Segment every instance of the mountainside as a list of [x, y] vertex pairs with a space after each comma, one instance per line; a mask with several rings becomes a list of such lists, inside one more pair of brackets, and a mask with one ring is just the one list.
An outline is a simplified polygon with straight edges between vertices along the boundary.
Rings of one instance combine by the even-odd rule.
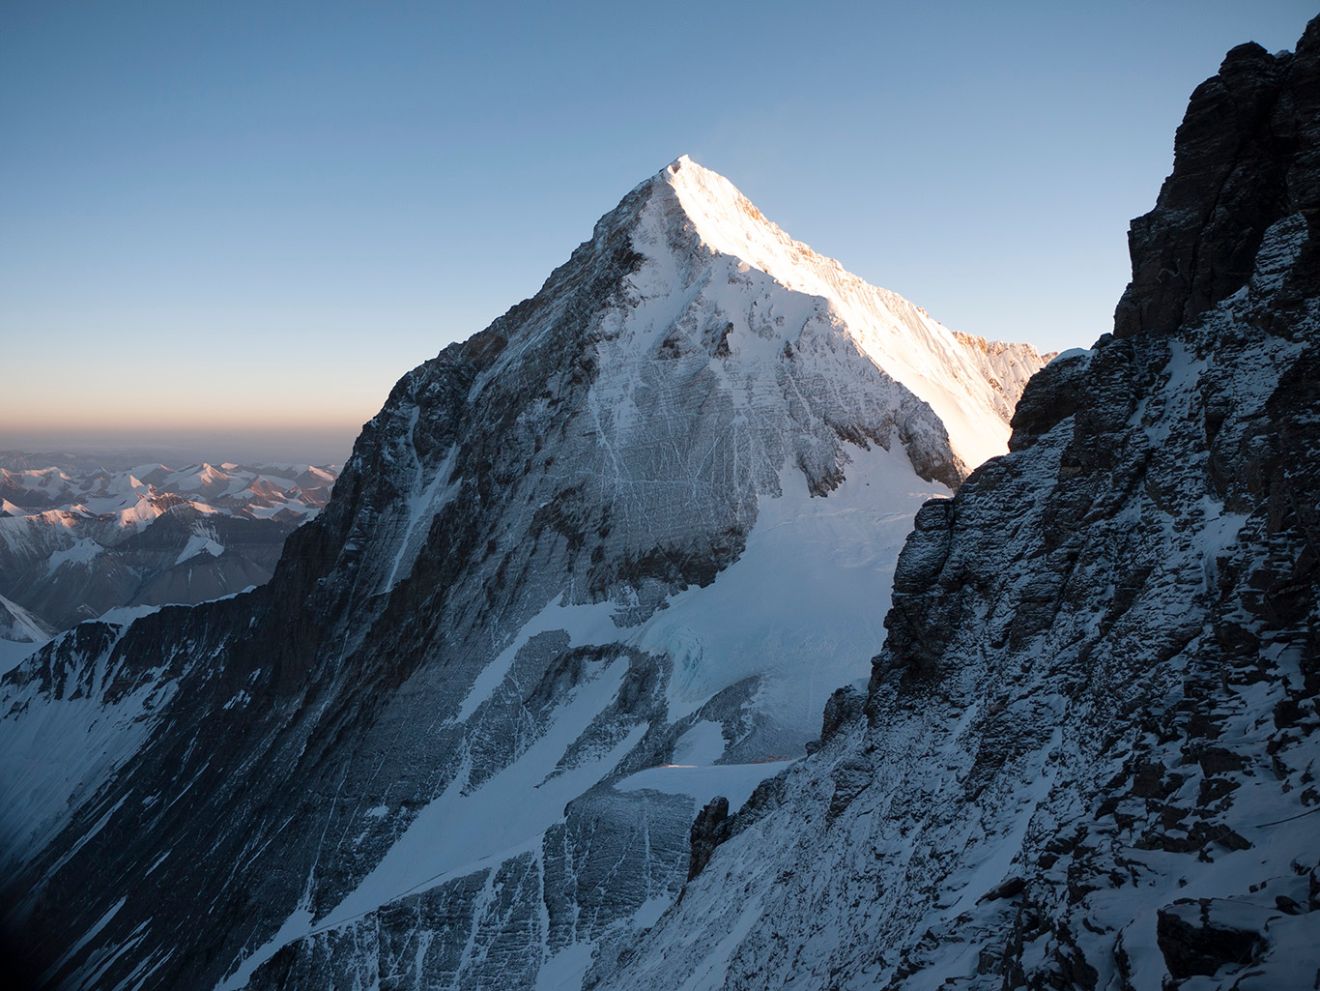
[[627, 952], [597, 961], [590, 985], [605, 988], [919, 988], [1296, 989], [1320, 987], [1320, 789], [1320, 710], [1320, 18], [1289, 55], [1241, 45], [1194, 94], [1176, 140], [1175, 166], [1152, 212], [1132, 223], [1133, 280], [1117, 310], [1115, 335], [1058, 358], [1028, 384], [1013, 420], [1012, 453], [981, 466], [951, 499], [926, 503], [899, 559], [886, 641], [865, 694], [843, 690], [832, 699], [817, 752], [759, 790], [735, 816], [736, 802], [709, 804], [693, 829], [693, 879], [676, 906]]
[[200, 464], [177, 470], [157, 463], [110, 469], [73, 457], [65, 467], [28, 468], [22, 455], [10, 451], [0, 456], [0, 594], [21, 605], [43, 624], [59, 631], [114, 608], [172, 603], [191, 604], [240, 591], [270, 578], [286, 535], [325, 505], [335, 480], [335, 469], [304, 465], [249, 466]]
[[189, 609], [167, 608], [131, 623], [81, 623], [3, 680], [0, 770], [10, 800], [0, 812], [9, 923], [45, 983], [105, 987], [426, 984], [433, 987], [576, 987], [598, 948], [628, 941], [669, 906], [687, 874], [692, 816], [715, 793], [744, 797], [815, 737], [821, 705], [838, 684], [862, 680], [879, 641], [898, 549], [922, 501], [951, 491], [982, 458], [1004, 450], [1016, 397], [1043, 360], [1030, 348], [955, 334], [897, 295], [870, 286], [785, 235], [722, 178], [683, 158], [629, 193], [532, 299], [405, 376], [360, 437], [323, 513], [291, 536], [271, 582], [245, 595]]
[[9, 670], [49, 639], [53, 631], [39, 619], [9, 599], [0, 596], [0, 675]]

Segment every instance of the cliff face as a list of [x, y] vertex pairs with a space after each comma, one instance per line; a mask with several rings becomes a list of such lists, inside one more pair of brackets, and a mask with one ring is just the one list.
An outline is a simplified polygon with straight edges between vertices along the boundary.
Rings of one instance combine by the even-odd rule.
[[925, 504], [898, 562], [887, 634], [865, 698], [845, 690], [830, 700], [819, 750], [761, 788], [732, 819], [712, 802], [693, 829], [693, 872], [682, 897], [634, 951], [598, 960], [594, 978], [607, 988], [1117, 988], [1311, 988], [1320, 978], [1320, 785], [1320, 321], [1317, 260], [1320, 183], [1320, 20], [1313, 21], [1293, 54], [1269, 55], [1254, 45], [1234, 49], [1216, 77], [1197, 89], [1177, 138], [1175, 166], [1154, 211], [1132, 225], [1133, 281], [1119, 305], [1115, 335], [1056, 359], [1029, 383], [1016, 412], [1010, 454], [981, 466], [952, 498]]
[[[1272, 55], [1253, 42], [1230, 50], [1217, 74], [1196, 88], [1176, 137], [1174, 170], [1162, 186], [1155, 209], [1132, 222], [1129, 237], [1134, 276], [1115, 312], [1115, 336], [1172, 333], [1242, 287], [1250, 277], [1267, 230], [1283, 218], [1299, 214], [1312, 225], [1320, 208], [1315, 182], [1317, 148], [1320, 144], [1320, 96], [1315, 83], [1315, 25], [1310, 26], [1293, 53]], [[1315, 295], [1320, 265], [1299, 265], [1287, 290], [1297, 301]]]

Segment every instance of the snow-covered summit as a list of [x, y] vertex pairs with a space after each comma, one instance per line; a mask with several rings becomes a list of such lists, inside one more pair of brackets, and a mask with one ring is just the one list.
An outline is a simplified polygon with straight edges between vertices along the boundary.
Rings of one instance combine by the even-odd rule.
[[[632, 189], [532, 298], [404, 376], [363, 431], [323, 513], [291, 538], [271, 581], [247, 596], [138, 620], [110, 648], [93, 642], [66, 663], [80, 671], [133, 670], [110, 686], [97, 726], [133, 722], [116, 749], [122, 772], [101, 761], [80, 787], [111, 811], [95, 836], [73, 851], [19, 838], [23, 856], [50, 856], [57, 885], [84, 876], [86, 858], [100, 856], [95, 876], [145, 879], [89, 940], [77, 943], [123, 895], [111, 882], [50, 923], [73, 949], [58, 967], [74, 968], [105, 947], [140, 940], [102, 979], [123, 982], [143, 960], [161, 960], [153, 986], [341, 986], [384, 973], [427, 986], [578, 986], [595, 948], [649, 925], [680, 890], [693, 814], [714, 794], [745, 795], [817, 737], [824, 701], [838, 685], [863, 680], [881, 643], [897, 553], [916, 510], [931, 495], [950, 495], [984, 456], [1005, 450], [1010, 408], [1023, 379], [1042, 362], [1032, 349], [953, 334], [900, 297], [868, 285], [777, 229], [721, 177], [683, 160]], [[40, 662], [16, 671], [14, 718], [0, 718], [0, 754], [54, 703]], [[220, 519], [195, 519], [169, 560], [190, 569], [230, 558]], [[386, 947], [434, 937], [404, 904], [415, 897], [455, 922], [403, 975]], [[234, 469], [195, 464], [174, 479], [186, 498], [221, 499]], [[118, 797], [131, 778], [158, 791], [177, 828], [154, 829], [147, 805]], [[143, 721], [121, 699], [130, 690], [169, 694]], [[187, 921], [204, 892], [221, 892], [205, 931]], [[62, 791], [48, 805], [50, 822], [67, 823], [74, 805]], [[135, 478], [161, 485], [157, 470], [145, 465]]]
[[768, 218], [728, 179], [683, 154], [649, 181], [662, 203], [671, 199], [675, 216], [690, 225], [703, 246], [713, 254], [730, 256], [768, 275], [786, 289], [822, 298], [858, 347], [883, 370], [928, 402], [947, 428], [954, 451], [969, 468], [1005, 450], [1014, 402], [1029, 378], [1040, 367], [1041, 358], [1030, 345], [987, 342], [983, 338], [953, 332], [900, 294], [872, 285], [848, 271], [837, 261], [796, 240]]

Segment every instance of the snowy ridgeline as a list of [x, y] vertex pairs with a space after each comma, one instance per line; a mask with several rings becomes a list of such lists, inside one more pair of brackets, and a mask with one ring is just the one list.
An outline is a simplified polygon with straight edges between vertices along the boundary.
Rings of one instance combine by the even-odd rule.
[[[326, 510], [294, 539], [272, 583], [246, 597], [61, 640], [6, 680], [0, 758], [38, 815], [0, 819], [22, 892], [16, 916], [59, 933], [60, 953], [42, 963], [65, 980], [118, 986], [367, 984], [407, 963], [411, 979], [441, 986], [576, 986], [601, 948], [624, 944], [672, 904], [689, 870], [689, 832], [697, 810], [718, 793], [739, 805], [819, 736], [821, 707], [839, 685], [864, 683], [884, 632], [896, 559], [917, 508], [933, 496], [948, 496], [981, 459], [1004, 451], [1016, 396], [1044, 359], [1031, 349], [953, 333], [899, 296], [867, 285], [774, 227], [726, 180], [683, 158], [629, 194], [539, 292], [484, 332], [406, 375], [360, 439]], [[197, 527], [171, 555], [178, 565], [214, 558], [224, 537]], [[60, 899], [91, 856], [113, 860], [104, 888]], [[205, 900], [209, 925], [182, 925]]]

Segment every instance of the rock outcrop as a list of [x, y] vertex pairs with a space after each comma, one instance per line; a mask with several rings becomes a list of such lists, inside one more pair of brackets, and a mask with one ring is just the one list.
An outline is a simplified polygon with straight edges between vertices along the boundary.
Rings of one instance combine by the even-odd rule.
[[[1241, 288], [1257, 266], [1257, 257], [1268, 230], [1283, 218], [1300, 216], [1307, 224], [1316, 224], [1320, 205], [1314, 179], [1316, 150], [1320, 145], [1320, 95], [1312, 82], [1317, 55], [1312, 25], [1293, 53], [1273, 55], [1254, 42], [1231, 49], [1217, 74], [1196, 88], [1176, 137], [1174, 170], [1162, 187], [1155, 209], [1132, 222], [1129, 236], [1134, 276], [1115, 313], [1115, 335], [1171, 334]], [[1313, 246], [1307, 248], [1309, 263], [1296, 266], [1286, 292], [1298, 302], [1314, 296], [1320, 284], [1320, 266]]]

